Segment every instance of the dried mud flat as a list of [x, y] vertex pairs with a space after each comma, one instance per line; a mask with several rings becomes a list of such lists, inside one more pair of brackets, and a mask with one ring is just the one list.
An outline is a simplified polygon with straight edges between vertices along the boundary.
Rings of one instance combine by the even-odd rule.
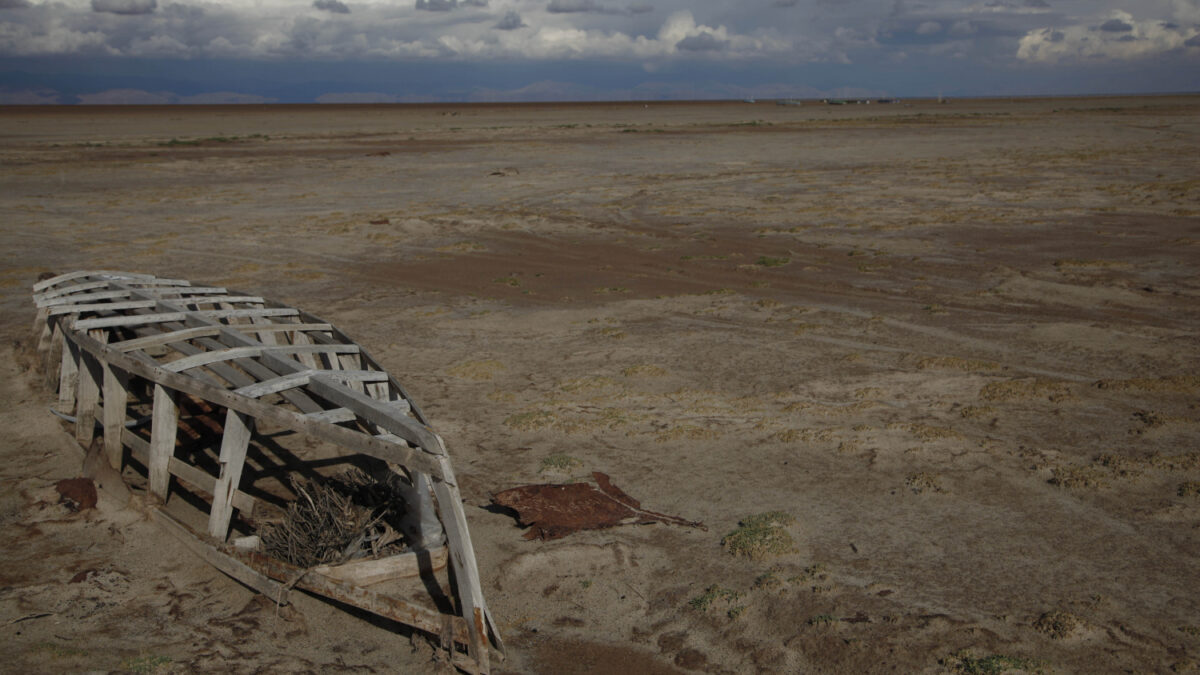
[[[0, 626], [12, 670], [254, 671], [439, 670], [424, 640], [308, 597], [280, 611], [172, 544], [134, 509], [102, 496], [98, 509], [75, 514], [57, 502], [54, 481], [78, 475], [81, 454], [47, 409], [53, 397], [19, 361], [33, 315], [28, 288], [43, 270], [117, 269], [210, 282], [278, 299], [336, 322], [402, 381], [446, 440], [461, 482], [487, 597], [510, 648], [504, 672], [1155, 672], [1195, 668], [1200, 656], [1200, 447], [1200, 97], [975, 101], [834, 107], [734, 103], [489, 106], [0, 109], [0, 272], [1, 358]], [[600, 470], [648, 509], [706, 523], [708, 531], [651, 524], [579, 533], [549, 542], [525, 541], [510, 515], [485, 509], [491, 494], [520, 484], [582, 480]]]

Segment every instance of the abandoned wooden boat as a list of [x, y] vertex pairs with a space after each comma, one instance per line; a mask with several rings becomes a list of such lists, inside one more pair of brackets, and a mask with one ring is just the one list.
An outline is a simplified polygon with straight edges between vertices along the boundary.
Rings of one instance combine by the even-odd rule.
[[[230, 576], [283, 604], [294, 587], [352, 605], [435, 636], [456, 666], [467, 672], [489, 673], [491, 658], [503, 656], [503, 643], [486, 604], [457, 485], [444, 444], [400, 384], [358, 345], [321, 318], [255, 296], [151, 275], [82, 270], [45, 279], [33, 286], [39, 354], [63, 415], [73, 413], [77, 440], [131, 482], [141, 481], [154, 502], [155, 517], [202, 558]], [[328, 478], [333, 467], [351, 465], [396, 489], [393, 542], [367, 557], [361, 546], [318, 564], [296, 564], [263, 550], [261, 534], [289, 516], [300, 492], [294, 477]]]

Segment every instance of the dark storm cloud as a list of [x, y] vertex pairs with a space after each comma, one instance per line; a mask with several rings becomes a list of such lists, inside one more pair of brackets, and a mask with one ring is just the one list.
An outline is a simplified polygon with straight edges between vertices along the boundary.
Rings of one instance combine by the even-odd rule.
[[1026, 7], [1031, 8], [1048, 9], [1050, 6], [1046, 0], [1025, 0], [1023, 4]]
[[133, 15], [148, 14], [154, 12], [157, 7], [157, 0], [91, 0], [92, 11], [125, 15]]
[[628, 12], [631, 14], [642, 14], [649, 13], [654, 11], [654, 6], [649, 3], [636, 2], [628, 6]]
[[519, 14], [515, 11], [509, 10], [494, 27], [499, 30], [515, 30], [526, 26], [525, 25]]
[[313, 7], [319, 10], [326, 11], [332, 13], [345, 14], [349, 14], [350, 10], [347, 5], [339, 0], [314, 0]]
[[1099, 26], [1099, 30], [1106, 32], [1129, 32], [1133, 30], [1133, 26], [1130, 24], [1119, 19], [1114, 18], [1104, 22]]
[[1184, 45], [1188, 47], [1200, 48], [1200, 34], [1195, 35], [1184, 42]]
[[458, 4], [457, 0], [416, 0], [414, 9], [428, 11], [450, 11], [457, 8]]
[[28, 0], [0, 0], [0, 9], [23, 9], [32, 6]]

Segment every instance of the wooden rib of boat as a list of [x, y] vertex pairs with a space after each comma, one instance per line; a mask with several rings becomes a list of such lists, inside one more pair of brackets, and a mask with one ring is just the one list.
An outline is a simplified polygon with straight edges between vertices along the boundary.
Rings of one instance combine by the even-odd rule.
[[[157, 520], [199, 556], [230, 576], [282, 603], [293, 586], [387, 617], [438, 638], [456, 666], [467, 672], [488, 673], [492, 656], [503, 656], [503, 643], [483, 597], [477, 565], [454, 473], [443, 441], [399, 383], [364, 350], [334, 326], [313, 315], [254, 296], [180, 280], [120, 272], [79, 271], [40, 281], [33, 287], [39, 355], [63, 413], [74, 412], [76, 438], [84, 448], [103, 446], [103, 455], [113, 470], [145, 479]], [[290, 456], [305, 471], [341, 459], [363, 461], [406, 487], [405, 506], [412, 528], [408, 550], [383, 558], [300, 569], [244, 544], [255, 540], [246, 530], [261, 513], [281, 513], [282, 485], [276, 476], [275, 491], [261, 485], [272, 472], [247, 469], [247, 459], [267, 435], [276, 453], [280, 434], [331, 450], [334, 459]], [[200, 403], [224, 418], [208, 451], [182, 451], [181, 408]], [[148, 431], [130, 419], [149, 407]], [[201, 499], [171, 498], [179, 492]], [[435, 597], [434, 588], [446, 589], [444, 597]], [[194, 507], [190, 520], [182, 506]]]

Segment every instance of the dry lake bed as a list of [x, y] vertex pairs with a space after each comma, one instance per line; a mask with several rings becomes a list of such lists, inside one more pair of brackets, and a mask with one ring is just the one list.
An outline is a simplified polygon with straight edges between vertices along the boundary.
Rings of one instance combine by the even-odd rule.
[[[499, 672], [1159, 672], [1200, 668], [1200, 96], [990, 100], [852, 105], [740, 103], [550, 105], [0, 108], [0, 459], [0, 624], [7, 668], [23, 671], [248, 672], [442, 670], [426, 640], [310, 597], [279, 610], [166, 539], [138, 510], [104, 499], [97, 510], [73, 514], [56, 502], [53, 482], [80, 474], [81, 451], [48, 408], [56, 399], [20, 358], [34, 315], [29, 289], [41, 272], [109, 268], [217, 284], [292, 304], [338, 324], [402, 382], [446, 441], [460, 481], [487, 598], [510, 651]], [[552, 541], [526, 541], [511, 515], [487, 508], [492, 494], [517, 485], [585, 480], [599, 470], [648, 509], [703, 522], [708, 530], [653, 524], [583, 532]]]

